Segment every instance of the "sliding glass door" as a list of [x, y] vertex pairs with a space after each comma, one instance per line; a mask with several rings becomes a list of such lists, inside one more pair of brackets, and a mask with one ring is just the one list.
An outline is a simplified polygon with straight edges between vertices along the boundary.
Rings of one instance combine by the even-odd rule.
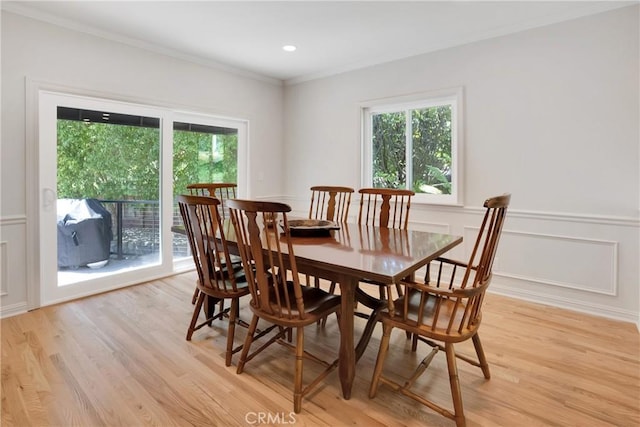
[[174, 271], [174, 260], [185, 269], [192, 263], [184, 242], [170, 231], [172, 225], [181, 222], [175, 203], [176, 195], [184, 193], [189, 182], [237, 182], [242, 193], [244, 168], [238, 160], [245, 156], [246, 140], [246, 125], [243, 121], [222, 120], [207, 116], [177, 113], [170, 110], [113, 101], [42, 91], [39, 95], [40, 257], [40, 304], [45, 305], [132, 284], [167, 275]]

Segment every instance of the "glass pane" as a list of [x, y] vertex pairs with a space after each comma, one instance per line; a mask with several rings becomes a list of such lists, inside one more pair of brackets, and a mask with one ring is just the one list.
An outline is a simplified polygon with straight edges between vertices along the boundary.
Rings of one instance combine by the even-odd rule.
[[412, 142], [413, 146], [412, 159], [413, 164], [412, 189], [417, 193], [440, 194], [451, 194], [451, 162], [452, 158], [451, 145], [452, 138], [451, 123], [451, 105], [445, 105], [421, 109], [412, 110]]
[[[173, 171], [174, 195], [174, 225], [181, 225], [182, 221], [176, 199], [176, 195], [189, 193], [186, 188], [188, 184], [197, 183], [209, 183], [218, 182], [237, 183], [238, 129], [192, 123], [174, 122]], [[174, 233], [173, 253], [175, 258], [190, 256], [185, 236]]]
[[136, 268], [160, 263], [159, 185], [160, 175], [160, 120], [156, 118], [62, 107], [58, 107], [57, 133], [58, 259], [59, 285], [64, 285]]
[[174, 191], [176, 195], [184, 192], [188, 184], [200, 182], [204, 183], [211, 182], [224, 182], [237, 183], [237, 150], [238, 138], [237, 129], [178, 122], [174, 122]]
[[406, 117], [404, 112], [393, 112], [391, 113], [382, 113], [372, 115], [372, 156], [373, 186], [377, 188], [406, 188]]

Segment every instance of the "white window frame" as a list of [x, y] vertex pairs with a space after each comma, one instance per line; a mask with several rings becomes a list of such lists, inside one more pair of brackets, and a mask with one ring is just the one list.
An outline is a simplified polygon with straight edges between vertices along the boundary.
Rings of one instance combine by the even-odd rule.
[[[426, 108], [443, 105], [451, 105], [452, 109], [452, 134], [451, 149], [452, 153], [451, 168], [451, 177], [452, 191], [450, 195], [417, 193], [411, 201], [415, 203], [453, 205], [461, 206], [463, 201], [463, 92], [462, 87], [375, 100], [361, 103], [361, 121], [362, 125], [361, 136], [362, 142], [361, 147], [362, 169], [361, 187], [373, 187], [372, 148], [372, 122], [371, 117], [376, 114]], [[412, 167], [411, 155], [412, 149], [411, 143], [410, 120], [407, 120], [407, 169]], [[407, 179], [407, 188], [411, 189], [411, 180]]]

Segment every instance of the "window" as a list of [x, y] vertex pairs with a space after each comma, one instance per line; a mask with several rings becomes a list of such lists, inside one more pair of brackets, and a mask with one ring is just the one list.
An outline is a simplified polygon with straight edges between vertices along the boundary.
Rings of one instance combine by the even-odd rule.
[[451, 91], [372, 102], [363, 106], [363, 185], [379, 188], [404, 188], [412, 190], [416, 193], [415, 202], [443, 204], [462, 204], [461, 189], [462, 179], [461, 170], [462, 144], [460, 139], [462, 122], [462, 89]]

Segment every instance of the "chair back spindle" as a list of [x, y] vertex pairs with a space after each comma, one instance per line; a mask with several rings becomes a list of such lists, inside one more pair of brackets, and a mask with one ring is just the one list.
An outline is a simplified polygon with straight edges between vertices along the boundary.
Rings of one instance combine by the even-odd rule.
[[319, 219], [333, 221], [339, 223], [347, 222], [352, 193], [354, 192], [354, 188], [338, 186], [313, 186], [311, 189], [311, 200], [309, 214], [309, 219]]
[[364, 188], [359, 190], [360, 196], [360, 209], [358, 219], [358, 224], [401, 229], [407, 229], [411, 199], [415, 195], [414, 191], [403, 189], [377, 188]]
[[220, 209], [222, 217], [226, 219], [227, 213], [227, 201], [236, 198], [237, 183], [195, 183], [187, 185], [187, 189], [189, 190], [190, 194], [195, 195], [215, 197], [219, 199], [221, 203]]

